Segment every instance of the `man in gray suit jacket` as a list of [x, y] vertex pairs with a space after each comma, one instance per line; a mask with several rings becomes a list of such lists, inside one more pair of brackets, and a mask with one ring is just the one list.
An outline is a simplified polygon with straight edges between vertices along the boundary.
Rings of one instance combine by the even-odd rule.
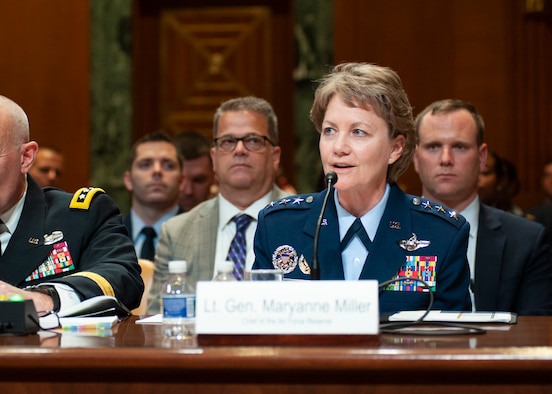
[[464, 216], [470, 224], [468, 252], [472, 283], [471, 287], [475, 310], [515, 312], [520, 315], [552, 315], [552, 267], [549, 242], [546, 229], [541, 225], [524, 218], [516, 216], [480, 203], [478, 195], [478, 175], [485, 167], [488, 151], [487, 143], [483, 143], [484, 121], [471, 104], [458, 100], [443, 100], [432, 103], [416, 117], [417, 146], [414, 158], [414, 165], [422, 182], [424, 197], [441, 202]]
[[254, 97], [242, 97], [229, 100], [221, 104], [214, 116], [214, 145], [211, 149], [211, 155], [219, 189], [219, 195], [198, 205], [188, 212], [171, 218], [163, 224], [156, 254], [154, 278], [148, 298], [148, 313], [160, 313], [160, 291], [168, 276], [168, 262], [172, 260], [186, 260], [188, 264], [188, 276], [194, 283], [201, 280], [211, 280], [219, 263], [229, 259], [229, 250], [237, 231], [236, 216], [247, 215], [248, 224], [245, 231], [246, 256], [242, 266], [235, 267], [234, 275], [239, 279], [243, 276], [243, 271], [249, 269], [254, 262], [253, 247], [253, 239], [256, 227], [258, 212], [272, 201], [287, 195], [273, 183], [279, 166], [281, 149], [278, 145], [277, 118], [270, 104], [265, 100]]

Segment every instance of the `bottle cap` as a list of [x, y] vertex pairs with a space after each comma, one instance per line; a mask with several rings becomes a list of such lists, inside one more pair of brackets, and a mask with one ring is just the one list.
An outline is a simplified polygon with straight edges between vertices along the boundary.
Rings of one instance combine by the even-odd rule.
[[187, 270], [187, 262], [184, 260], [174, 260], [168, 262], [169, 273], [185, 273]]
[[232, 273], [234, 269], [234, 263], [231, 261], [226, 260], [226, 261], [220, 263], [218, 269], [221, 272], [228, 273]]

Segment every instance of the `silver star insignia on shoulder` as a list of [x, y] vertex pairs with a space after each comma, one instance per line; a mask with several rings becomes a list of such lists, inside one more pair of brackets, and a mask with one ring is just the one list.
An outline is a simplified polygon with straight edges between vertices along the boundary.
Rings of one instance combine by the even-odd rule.
[[422, 203], [423, 208], [430, 209], [432, 209], [433, 208], [429, 200], [426, 200], [426, 201]]
[[458, 220], [458, 216], [456, 212], [454, 211], [449, 211], [449, 214], [450, 218], [455, 218], [453, 219]]
[[299, 197], [298, 197], [296, 198], [295, 198], [293, 202], [292, 203], [292, 204], [296, 204], [300, 205], [300, 203], [304, 201], [304, 199]]
[[436, 210], [443, 213], [446, 213], [446, 210], [442, 207], [444, 206], [439, 205], [437, 207], [436, 205]]
[[281, 205], [284, 204], [284, 205], [291, 201], [292, 200], [290, 200], [286, 198], [285, 198], [281, 200], [280, 200], [279, 204]]
[[414, 232], [410, 238], [406, 240], [402, 240], [398, 242], [399, 246], [404, 249], [408, 251], [414, 251], [421, 248], [424, 248], [430, 245], [430, 241], [423, 240], [419, 240], [418, 241], [417, 236]]

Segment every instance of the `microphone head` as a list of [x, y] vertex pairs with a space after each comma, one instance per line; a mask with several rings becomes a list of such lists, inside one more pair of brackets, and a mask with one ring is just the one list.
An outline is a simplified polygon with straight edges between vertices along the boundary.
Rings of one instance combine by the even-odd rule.
[[335, 185], [335, 183], [337, 183], [338, 178], [336, 173], [332, 171], [329, 171], [325, 176], [325, 180], [327, 185]]

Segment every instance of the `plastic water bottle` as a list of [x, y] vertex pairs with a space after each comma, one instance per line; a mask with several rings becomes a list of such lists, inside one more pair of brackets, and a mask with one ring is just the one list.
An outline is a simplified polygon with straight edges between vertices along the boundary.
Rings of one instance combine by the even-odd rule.
[[221, 263], [220, 263], [217, 270], [217, 273], [214, 278], [213, 281], [236, 281], [236, 280], [233, 274], [234, 268], [234, 263], [231, 261], [225, 261]]
[[162, 290], [163, 312], [163, 329], [164, 337], [168, 339], [183, 340], [195, 336], [195, 311], [196, 295], [195, 288], [189, 281], [187, 275], [187, 262], [183, 260], [169, 262], [169, 277]]

